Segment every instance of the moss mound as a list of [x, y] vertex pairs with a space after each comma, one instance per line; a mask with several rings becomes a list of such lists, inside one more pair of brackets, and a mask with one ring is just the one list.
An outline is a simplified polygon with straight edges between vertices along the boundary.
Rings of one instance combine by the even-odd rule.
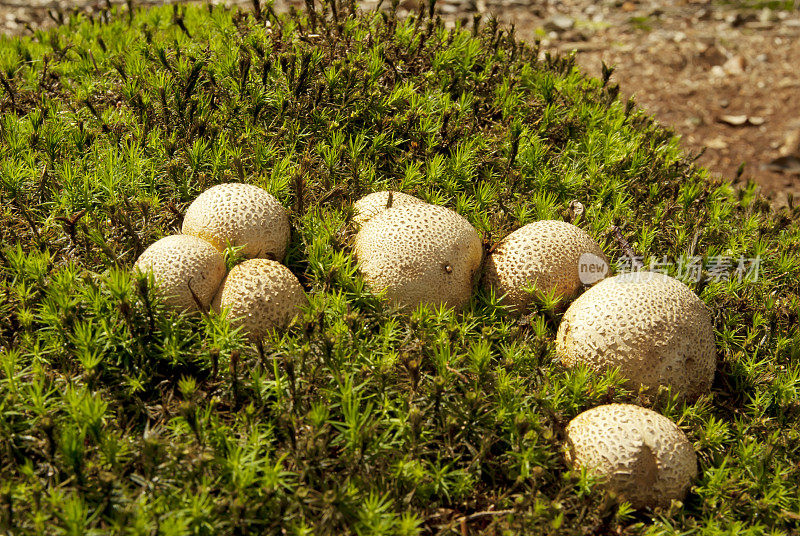
[[[617, 89], [604, 80], [583, 78], [569, 58], [544, 56], [493, 23], [448, 32], [426, 7], [414, 18], [399, 21], [391, 12], [356, 15], [349, 4], [332, 4], [303, 15], [276, 17], [268, 5], [253, 15], [220, 7], [162, 8], [131, 13], [123, 9], [94, 21], [75, 16], [64, 27], [21, 40], [0, 38], [0, 274], [0, 528], [14, 534], [435, 534], [730, 533], [792, 532], [798, 530], [800, 341], [797, 325], [800, 270], [798, 210], [773, 213], [751, 188], [740, 191], [714, 181], [683, 156], [671, 134], [616, 97]], [[488, 250], [512, 230], [537, 219], [572, 219], [599, 241], [610, 258], [620, 261], [629, 248], [608, 229], [614, 224], [636, 253], [670, 266], [687, 256], [701, 278], [690, 285], [713, 311], [720, 360], [712, 393], [689, 405], [669, 391], [647, 396], [625, 390], [620, 375], [565, 371], [554, 359], [554, 341], [561, 308], [546, 298], [522, 321], [506, 314], [496, 297], [477, 291], [465, 312], [424, 309], [400, 316], [367, 291], [352, 256], [352, 202], [372, 190], [398, 189], [459, 211], [482, 233]], [[131, 276], [130, 265], [149, 244], [178, 230], [187, 205], [204, 189], [226, 180], [259, 184], [291, 209], [293, 234], [286, 262], [310, 295], [310, 305], [288, 331], [253, 346], [222, 317], [169, 313], [149, 281]], [[636, 512], [613, 501], [590, 475], [568, 471], [561, 452], [566, 422], [585, 409], [610, 402], [635, 402], [677, 421], [699, 453], [699, 474], [683, 506]], [[738, 259], [759, 257], [759, 272], [737, 273]], [[575, 199], [586, 207], [581, 218], [569, 207]]]

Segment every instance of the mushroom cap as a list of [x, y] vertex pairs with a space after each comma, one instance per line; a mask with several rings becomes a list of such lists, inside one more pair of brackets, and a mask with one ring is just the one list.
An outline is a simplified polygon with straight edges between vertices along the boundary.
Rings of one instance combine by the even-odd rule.
[[712, 321], [706, 306], [686, 285], [667, 275], [650, 272], [630, 272], [605, 279], [576, 299], [567, 310], [559, 326], [556, 339], [556, 353], [565, 366], [572, 367], [582, 363], [597, 371], [610, 367], [617, 367], [635, 390], [640, 386], [654, 390], [661, 386], [670, 386], [690, 398], [696, 398], [710, 389], [716, 366], [716, 351]]
[[211, 187], [198, 196], [189, 206], [182, 224], [182, 233], [199, 237], [209, 242], [223, 252], [229, 243], [234, 246], [243, 246], [242, 254], [248, 258], [269, 257], [280, 261], [284, 257], [290, 236], [290, 228], [288, 212], [270, 193], [256, 186], [242, 183], [226, 183]]
[[477, 232], [466, 219], [448, 208], [424, 203], [413, 203], [388, 208], [377, 214], [363, 225], [355, 238], [355, 252], [364, 278], [374, 291], [385, 290], [385, 295], [393, 305], [405, 308], [414, 308], [421, 304], [442, 304], [457, 308], [463, 306], [470, 298], [475, 278], [480, 268], [483, 253], [482, 242]]
[[669, 506], [672, 499], [682, 500], [697, 472], [697, 459], [694, 449], [678, 426], [666, 417], [652, 410], [629, 404], [609, 404], [590, 409], [576, 416], [566, 427], [568, 449], [566, 453], [567, 463], [574, 468], [584, 468], [606, 479], [605, 485], [637, 508], [663, 506]]
[[547, 294], [552, 292], [565, 298], [570, 299], [575, 296], [584, 283], [591, 284], [601, 279], [608, 273], [608, 261], [598, 243], [583, 229], [562, 221], [546, 220], [528, 224], [508, 235], [488, 257], [484, 281], [485, 288], [493, 288], [498, 296], [505, 296], [503, 301], [519, 314], [528, 313], [534, 297], [524, 289], [533, 285], [540, 293]]
[[396, 191], [378, 191], [367, 195], [358, 200], [353, 206], [354, 210], [353, 221], [360, 227], [378, 213], [386, 209], [390, 192], [392, 195], [392, 206], [398, 206], [406, 204], [425, 203], [423, 200], [411, 195]]
[[213, 245], [197, 237], [185, 235], [173, 235], [162, 238], [151, 245], [140, 255], [133, 267], [144, 273], [151, 271], [157, 284], [165, 297], [164, 301], [167, 306], [189, 311], [197, 309], [197, 305], [192, 296], [189, 285], [204, 307], [208, 307], [225, 275], [226, 267], [223, 256]]
[[243, 262], [232, 268], [222, 285], [212, 305], [215, 311], [228, 309], [228, 317], [233, 325], [242, 325], [251, 339], [261, 339], [271, 330], [285, 328], [306, 302], [306, 296], [296, 276], [284, 265], [268, 259], [252, 259]]

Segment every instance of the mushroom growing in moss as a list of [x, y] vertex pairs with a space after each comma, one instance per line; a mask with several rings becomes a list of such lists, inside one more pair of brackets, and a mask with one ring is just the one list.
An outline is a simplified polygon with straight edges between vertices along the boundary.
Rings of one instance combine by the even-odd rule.
[[203, 308], [207, 308], [218, 289], [226, 271], [226, 267], [223, 256], [213, 245], [197, 237], [184, 235], [173, 235], [162, 238], [147, 248], [136, 261], [134, 268], [144, 273], [151, 272], [164, 297], [165, 304], [178, 309], [187, 310], [197, 310], [197, 305], [193, 292]]
[[663, 274], [648, 272], [631, 272], [605, 279], [576, 299], [567, 310], [558, 328], [556, 340], [556, 353], [565, 366], [572, 367], [582, 363], [597, 371], [617, 366], [633, 388], [643, 387], [653, 389], [663, 386], [670, 386], [692, 399], [710, 390], [716, 366], [716, 351], [712, 321], [705, 304], [682, 282]]
[[275, 197], [263, 189], [253, 185], [238, 183], [226, 183], [211, 187], [198, 196], [187, 210], [182, 226], [182, 233], [199, 237], [208, 241], [221, 251], [225, 250], [228, 244], [243, 247], [241, 254], [247, 258], [271, 258], [279, 261], [283, 259], [290, 237], [290, 227], [288, 213]]
[[562, 221], [545, 220], [528, 224], [508, 235], [488, 257], [484, 281], [485, 287], [493, 289], [498, 296], [504, 296], [503, 302], [508, 305], [518, 314], [528, 313], [534, 297], [526, 288], [535, 287], [536, 291], [546, 295], [552, 293], [567, 299], [574, 297], [584, 284], [593, 283], [605, 276], [608, 270], [607, 260], [599, 244], [583, 229]]
[[697, 472], [697, 459], [693, 448], [682, 431], [668, 418], [651, 410], [630, 404], [609, 404], [588, 410], [575, 417], [566, 427], [567, 443], [566, 457], [568, 464], [574, 468], [585, 468], [594, 474], [605, 479], [605, 485], [636, 508], [663, 506], [669, 506], [672, 500], [682, 500]]
[[389, 208], [381, 211], [363, 225], [355, 238], [355, 251], [363, 276], [374, 291], [383, 291], [392, 304], [406, 308], [414, 308], [421, 304], [442, 304], [452, 307], [461, 307], [470, 299], [475, 279], [481, 265], [483, 249], [481, 240], [476, 231], [466, 219], [450, 209], [425, 203], [412, 203]]
[[396, 191], [378, 191], [367, 195], [358, 200], [353, 206], [354, 210], [353, 220], [359, 227], [380, 212], [388, 208], [409, 204], [413, 204], [424, 203], [424, 201], [414, 196]]
[[214, 310], [218, 312], [224, 309], [228, 311], [228, 315], [233, 325], [243, 325], [245, 331], [252, 340], [263, 338], [270, 330], [285, 328], [306, 302], [306, 296], [296, 276], [284, 265], [268, 259], [252, 259], [243, 262], [234, 267], [225, 279], [213, 303]]

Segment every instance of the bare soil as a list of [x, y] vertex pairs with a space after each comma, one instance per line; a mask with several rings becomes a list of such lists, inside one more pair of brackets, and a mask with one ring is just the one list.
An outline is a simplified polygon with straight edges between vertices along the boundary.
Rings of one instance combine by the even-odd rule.
[[[791, 9], [745, 8], [742, 2], [723, 3], [706, 0], [679, 0], [668, 2], [649, 0], [548, 0], [439, 0], [438, 11], [452, 24], [471, 25], [475, 13], [485, 18], [493, 16], [515, 27], [518, 36], [529, 41], [542, 40], [542, 50], [574, 51], [579, 65], [587, 72], [599, 76], [603, 64], [616, 67], [612, 79], [620, 85], [622, 97], [635, 96], [637, 104], [681, 137], [684, 149], [699, 156], [698, 162], [715, 174], [735, 182], [754, 180], [777, 206], [786, 204], [790, 196], [800, 198], [800, 1]], [[22, 34], [53, 25], [74, 10], [99, 12], [107, 2], [32, 0], [0, 0], [0, 33]], [[302, 7], [303, 0], [278, 0], [276, 8]], [[401, 11], [416, 12], [419, 0], [401, 0]], [[362, 8], [373, 8], [378, 1], [370, 0], [361, 3]], [[250, 6], [248, 0], [235, 0], [239, 5]], [[136, 0], [136, 7], [149, 4]]]

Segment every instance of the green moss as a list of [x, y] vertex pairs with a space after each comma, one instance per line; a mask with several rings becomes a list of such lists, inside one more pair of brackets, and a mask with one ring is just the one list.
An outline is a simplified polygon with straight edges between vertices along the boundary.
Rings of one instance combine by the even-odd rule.
[[719, 0], [718, 3], [724, 5], [731, 5], [737, 8], [746, 9], [760, 9], [783, 10], [796, 10], [800, 5], [794, 0]]
[[[494, 24], [451, 32], [425, 15], [399, 21], [391, 12], [354, 17], [345, 4], [306, 15], [276, 18], [269, 8], [258, 16], [218, 7], [167, 7], [88, 20], [78, 14], [67, 26], [20, 40], [1, 37], [0, 206], [0, 527], [12, 533], [249, 534], [434, 534], [469, 529], [470, 533], [788, 533], [798, 531], [800, 334], [797, 328], [800, 233], [797, 208], [773, 213], [752, 185], [741, 191], [715, 181], [682, 154], [674, 137], [629, 103], [619, 103], [615, 86], [579, 74], [570, 57], [544, 57]], [[489, 247], [521, 224], [543, 218], [567, 218], [574, 198], [586, 207], [581, 223], [616, 261], [624, 255], [609, 228], [614, 223], [639, 254], [658, 260], [702, 256], [705, 278], [693, 285], [714, 313], [720, 361], [712, 394], [688, 405], [667, 392], [650, 397], [624, 390], [620, 375], [563, 370], [552, 358], [559, 313], [551, 303], [521, 322], [505, 315], [496, 297], [479, 291], [465, 312], [425, 309], [398, 316], [367, 291], [350, 251], [352, 202], [367, 192], [392, 187], [456, 209], [478, 227]], [[130, 275], [131, 264], [146, 246], [177, 229], [188, 202], [212, 184], [238, 180], [263, 186], [291, 208], [294, 233], [286, 261], [310, 294], [310, 306], [290, 330], [254, 348], [220, 316], [177, 316], [165, 310], [151, 282]], [[564, 425], [585, 408], [612, 401], [633, 401], [656, 409], [679, 423], [699, 451], [700, 475], [684, 504], [659, 512], [637, 512], [615, 504], [591, 475], [567, 470], [561, 454]], [[753, 257], [761, 255], [760, 277], [714, 281], [709, 257]]]

